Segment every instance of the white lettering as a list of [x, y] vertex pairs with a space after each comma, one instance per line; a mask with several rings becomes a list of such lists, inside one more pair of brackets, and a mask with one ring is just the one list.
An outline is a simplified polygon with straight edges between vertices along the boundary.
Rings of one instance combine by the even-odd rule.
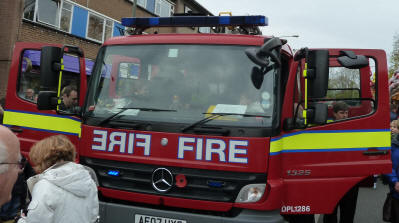
[[129, 154], [133, 154], [134, 150], [134, 143], [135, 137], [134, 133], [130, 133], [129, 135], [128, 142], [128, 152]]
[[195, 148], [191, 145], [186, 145], [186, 143], [193, 143], [195, 142], [195, 138], [181, 137], [179, 137], [178, 154], [178, 158], [180, 159], [184, 159], [184, 151], [193, 151], [194, 149]]
[[[98, 142], [101, 144], [97, 145], [92, 144], [92, 150], [95, 150], [106, 151], [107, 137], [107, 131], [101, 130], [94, 130], [93, 133], [93, 142]], [[96, 135], [100, 136], [101, 137], [96, 137]]]
[[215, 153], [219, 155], [219, 161], [226, 162], [224, 150], [226, 149], [226, 145], [224, 141], [223, 140], [215, 139], [207, 139], [206, 142], [206, 159], [207, 161], [211, 161], [212, 159], [212, 154]]
[[122, 132], [112, 132], [109, 137], [110, 138], [110, 142], [108, 146], [108, 150], [109, 152], [113, 152], [115, 145], [118, 145], [120, 150], [120, 153], [125, 153], [126, 135], [126, 133]]
[[229, 143], [229, 162], [240, 163], [247, 163], [247, 161], [248, 161], [246, 157], [236, 157], [237, 154], [247, 155], [247, 149], [239, 148], [239, 146], [248, 146], [248, 141], [244, 141], [232, 140]]
[[136, 141], [136, 146], [139, 147], [143, 147], [144, 149], [144, 155], [149, 156], [150, 154], [150, 149], [151, 135], [145, 134], [136, 134], [136, 139], [144, 139], [144, 142], [142, 142]]
[[196, 153], [196, 159], [198, 160], [202, 160], [203, 143], [203, 139], [199, 138], [197, 138]]

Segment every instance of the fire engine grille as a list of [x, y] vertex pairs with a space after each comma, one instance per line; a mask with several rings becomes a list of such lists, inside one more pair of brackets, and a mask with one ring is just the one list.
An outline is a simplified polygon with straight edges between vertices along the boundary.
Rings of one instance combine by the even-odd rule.
[[[238, 194], [242, 187], [248, 184], [262, 183], [266, 183], [266, 174], [233, 172], [175, 167], [143, 164], [116, 161], [81, 157], [80, 160], [82, 164], [90, 167], [95, 170], [101, 187], [118, 190], [141, 193], [168, 196], [189, 199], [213, 201], [226, 202], [234, 202]], [[181, 174], [185, 176], [187, 180], [187, 185], [181, 189], [175, 185], [166, 193], [161, 193], [155, 190], [152, 185], [152, 173], [158, 168], [166, 168], [175, 176]], [[113, 176], [108, 174], [109, 171], [115, 171], [119, 173], [119, 176]]]

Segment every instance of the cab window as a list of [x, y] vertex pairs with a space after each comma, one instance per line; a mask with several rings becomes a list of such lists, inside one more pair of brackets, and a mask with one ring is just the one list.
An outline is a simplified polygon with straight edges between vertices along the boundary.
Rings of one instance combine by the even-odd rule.
[[[308, 100], [311, 102], [314, 101], [321, 103], [326, 103], [328, 106], [328, 120], [326, 124], [339, 120], [351, 119], [368, 115], [374, 112], [375, 106], [374, 82], [376, 74], [375, 65], [375, 61], [370, 58], [369, 61], [369, 66], [358, 69], [351, 69], [339, 66], [339, 64], [332, 58], [330, 58], [330, 63], [327, 95], [323, 98], [313, 99]], [[300, 120], [302, 117], [302, 111], [304, 107], [304, 88], [305, 90], [303, 76], [301, 78], [302, 70], [300, 65], [296, 76], [293, 112], [293, 116]]]
[[[40, 90], [40, 50], [25, 50], [22, 54], [17, 92], [18, 97], [30, 103], [36, 103], [38, 94]], [[79, 63], [78, 58], [70, 55], [64, 55], [64, 68], [62, 81], [61, 86], [62, 91], [66, 86], [71, 86], [79, 92], [78, 88], [79, 88], [80, 79], [79, 70]], [[75, 97], [75, 101], [77, 102], [77, 98]]]

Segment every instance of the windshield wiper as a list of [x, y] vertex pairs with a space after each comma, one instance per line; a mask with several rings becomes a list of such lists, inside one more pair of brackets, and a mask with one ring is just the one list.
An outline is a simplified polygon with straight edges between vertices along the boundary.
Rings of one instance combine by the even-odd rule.
[[142, 111], [159, 112], [177, 112], [177, 110], [163, 109], [154, 108], [138, 107], [124, 107], [122, 108], [117, 108], [121, 110], [114, 114], [113, 114], [106, 118], [101, 121], [98, 125], [101, 126], [113, 119], [122, 113], [127, 110], [134, 109]]
[[271, 116], [262, 115], [252, 114], [246, 114], [228, 113], [201, 113], [203, 114], [207, 114], [211, 116], [209, 116], [204, 118], [182, 129], [182, 131], [183, 133], [190, 129], [200, 125], [205, 124], [205, 123], [222, 116], [229, 116], [233, 115], [247, 117], [263, 117], [270, 118]]

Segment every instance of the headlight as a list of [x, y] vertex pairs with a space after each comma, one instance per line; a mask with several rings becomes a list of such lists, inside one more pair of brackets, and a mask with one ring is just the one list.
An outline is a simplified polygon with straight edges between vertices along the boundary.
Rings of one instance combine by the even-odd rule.
[[265, 191], [266, 184], [251, 184], [243, 187], [240, 191], [236, 199], [236, 202], [239, 203], [247, 203], [256, 202], [260, 200], [263, 195]]

